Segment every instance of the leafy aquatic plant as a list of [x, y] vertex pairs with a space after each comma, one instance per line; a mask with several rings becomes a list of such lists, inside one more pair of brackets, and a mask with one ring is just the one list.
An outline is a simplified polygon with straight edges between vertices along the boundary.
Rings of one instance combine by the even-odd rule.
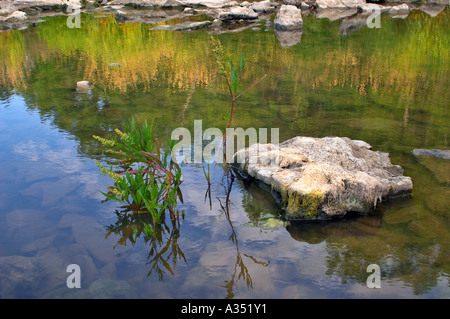
[[213, 44], [212, 51], [215, 57], [219, 72], [218, 77], [222, 77], [224, 79], [228, 89], [230, 97], [230, 108], [229, 112], [226, 117], [227, 121], [227, 128], [229, 128], [231, 124], [236, 99], [238, 98], [248, 90], [262, 80], [266, 75], [255, 81], [246, 88], [240, 92], [238, 92], [240, 82], [245, 70], [246, 54], [240, 56], [238, 69], [230, 59], [229, 63], [229, 67], [227, 67], [225, 61], [225, 57], [223, 47], [219, 39], [211, 37]]
[[174, 145], [173, 141], [169, 140], [169, 149], [161, 152], [159, 141], [152, 136], [153, 121], [150, 125], [145, 121], [142, 127], [137, 125], [136, 120], [133, 118], [125, 123], [125, 133], [116, 128], [114, 139], [107, 139], [94, 135], [93, 137], [106, 147], [105, 151], [123, 159], [109, 168], [103, 166], [100, 162], [96, 160], [102, 174], [109, 176], [114, 180], [114, 187], [108, 187], [109, 193], [101, 192], [108, 200], [114, 200], [127, 205], [129, 209], [137, 213], [148, 212], [152, 215], [153, 225], [160, 222], [161, 216], [167, 209], [170, 213], [170, 217], [174, 220], [179, 218], [179, 212], [174, 212], [179, 198], [182, 202], [182, 195], [180, 190], [181, 178], [181, 169], [169, 156]]

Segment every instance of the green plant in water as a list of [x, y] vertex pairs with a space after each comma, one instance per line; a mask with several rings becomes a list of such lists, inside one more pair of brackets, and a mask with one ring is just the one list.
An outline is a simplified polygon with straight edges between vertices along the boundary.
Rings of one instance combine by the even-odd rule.
[[[223, 47], [219, 39], [211, 37], [213, 44], [212, 51], [216, 59], [217, 67], [218, 65], [219, 75], [215, 78], [221, 77], [224, 79], [228, 89], [230, 97], [230, 109], [226, 116], [227, 124], [227, 128], [230, 127], [233, 115], [235, 103], [236, 99], [240, 97], [244, 93], [263, 79], [266, 75], [255, 81], [245, 89], [238, 94], [239, 83], [244, 73], [245, 69], [246, 54], [240, 56], [238, 68], [237, 69], [230, 59], [228, 67], [225, 62], [225, 57]], [[225, 136], [226, 139], [226, 133]]]
[[[133, 118], [125, 123], [125, 133], [116, 128], [114, 139], [108, 139], [97, 136], [92, 136], [106, 147], [105, 152], [110, 153], [122, 158], [116, 165], [120, 167], [121, 171], [116, 171], [113, 166], [106, 168], [100, 162], [96, 160], [102, 174], [109, 176], [114, 180], [114, 187], [108, 187], [109, 193], [101, 192], [108, 200], [114, 200], [127, 205], [129, 209], [139, 213], [148, 212], [152, 215], [153, 225], [160, 222], [162, 214], [168, 209], [171, 219], [179, 219], [179, 214], [175, 210], [178, 200], [183, 200], [180, 189], [181, 179], [181, 168], [168, 157], [174, 145], [174, 141], [169, 140], [169, 149], [161, 152], [159, 141], [152, 136], [153, 121], [150, 125], [145, 121], [141, 128]], [[145, 231], [151, 234], [151, 225]]]

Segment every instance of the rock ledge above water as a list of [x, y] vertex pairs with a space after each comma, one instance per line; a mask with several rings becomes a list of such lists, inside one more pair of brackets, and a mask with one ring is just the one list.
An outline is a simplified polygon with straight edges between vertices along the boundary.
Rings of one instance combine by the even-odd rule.
[[352, 211], [366, 214], [372, 210], [382, 201], [398, 195], [411, 193], [413, 185], [410, 177], [404, 176], [402, 167], [392, 164], [388, 153], [371, 150], [371, 146], [367, 142], [354, 140], [344, 137], [326, 137], [322, 138], [296, 137], [282, 143], [277, 146], [272, 144], [255, 144], [236, 153], [234, 157], [241, 172], [244, 177], [251, 177], [271, 187], [272, 190], [281, 195], [281, 200], [286, 211], [286, 218], [291, 220], [300, 219], [323, 219], [344, 215], [348, 212]]

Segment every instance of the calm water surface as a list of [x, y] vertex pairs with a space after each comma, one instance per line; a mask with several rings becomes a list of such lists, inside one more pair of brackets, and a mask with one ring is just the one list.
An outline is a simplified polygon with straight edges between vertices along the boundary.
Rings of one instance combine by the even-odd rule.
[[[205, 31], [188, 32], [150, 31], [147, 24], [117, 24], [113, 16], [83, 15], [81, 29], [67, 29], [65, 17], [53, 17], [30, 29], [0, 33], [0, 298], [420, 298], [449, 298], [450, 187], [449, 160], [430, 156], [413, 156], [412, 149], [449, 149], [450, 11], [446, 9], [435, 18], [415, 10], [404, 20], [383, 15], [381, 29], [363, 28], [347, 34], [344, 22], [305, 16], [303, 33], [298, 45], [282, 48], [273, 30], [261, 23], [259, 32], [251, 29], [218, 35], [231, 58], [236, 61], [244, 51], [247, 55], [247, 67], [243, 87], [267, 73], [267, 77], [238, 100], [233, 127], [280, 128], [280, 140], [298, 136], [345, 136], [366, 141], [376, 150], [389, 152], [393, 163], [401, 165], [414, 184], [412, 196], [385, 203], [370, 215], [320, 223], [283, 224], [282, 211], [275, 201], [255, 184], [229, 179], [222, 165], [211, 165], [212, 185], [209, 193], [201, 165], [183, 166], [183, 202], [178, 205], [186, 214], [180, 225], [173, 225], [168, 219], [159, 229], [156, 238], [150, 239], [141, 231], [149, 216], [126, 213], [116, 203], [104, 202], [101, 193], [112, 181], [99, 173], [94, 158], [106, 163], [110, 160], [92, 138], [93, 134], [106, 137], [132, 114], [140, 121], [155, 119], [155, 135], [166, 141], [174, 128], [183, 126], [192, 129], [194, 120], [203, 119], [203, 127], [226, 127], [224, 116], [228, 108], [227, 91], [219, 81], [207, 86], [215, 77], [215, 65], [211, 52], [211, 35]], [[81, 289], [68, 289], [66, 266], [77, 263], [82, 269]], [[366, 287], [367, 267], [370, 263], [381, 266], [381, 289], [370, 289]], [[91, 80], [96, 86], [90, 93], [77, 93], [74, 88], [78, 80]]]

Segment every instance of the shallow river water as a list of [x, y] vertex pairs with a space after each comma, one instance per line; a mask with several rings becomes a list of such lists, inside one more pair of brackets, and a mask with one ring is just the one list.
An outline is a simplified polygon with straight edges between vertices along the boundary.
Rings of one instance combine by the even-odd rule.
[[[216, 35], [233, 61], [238, 61], [240, 54], [246, 53], [247, 60], [242, 89], [263, 75], [267, 76], [237, 100], [233, 127], [279, 128], [281, 141], [296, 136], [344, 136], [368, 142], [376, 150], [390, 152], [392, 162], [403, 167], [414, 183], [413, 195], [383, 203], [372, 214], [322, 222], [284, 223], [282, 210], [269, 194], [253, 183], [229, 179], [223, 166], [212, 164], [210, 193], [200, 164], [183, 165], [182, 202], [177, 208], [186, 214], [178, 227], [167, 220], [152, 240], [141, 231], [149, 216], [124, 213], [118, 204], [105, 201], [101, 193], [112, 181], [101, 174], [93, 159], [106, 163], [109, 159], [93, 138], [93, 134], [105, 137], [132, 115], [140, 122], [155, 119], [154, 133], [164, 142], [176, 127], [193, 128], [194, 120], [203, 120], [203, 127], [226, 127], [225, 115], [229, 107], [226, 88], [220, 81], [212, 82], [217, 72], [211, 49], [211, 34], [203, 30], [193, 32], [151, 31], [148, 24], [130, 23], [118, 24], [112, 16], [82, 15], [81, 29], [68, 29], [65, 17], [53, 17], [24, 31], [0, 32], [0, 298], [440, 298], [449, 298], [450, 248], [450, 160], [438, 157], [413, 155], [413, 149], [449, 149], [450, 12], [447, 8], [434, 18], [417, 9], [404, 19], [395, 19], [383, 14], [380, 28], [345, 31], [342, 22], [305, 15], [301, 42], [289, 47], [282, 47], [273, 29], [261, 24], [257, 28]], [[68, 264], [78, 264], [81, 270], [81, 289], [69, 289], [66, 285]], [[367, 288], [367, 266], [379, 264], [381, 272], [381, 289]], [[75, 86], [79, 80], [89, 80], [96, 86], [88, 93], [76, 93]]]

